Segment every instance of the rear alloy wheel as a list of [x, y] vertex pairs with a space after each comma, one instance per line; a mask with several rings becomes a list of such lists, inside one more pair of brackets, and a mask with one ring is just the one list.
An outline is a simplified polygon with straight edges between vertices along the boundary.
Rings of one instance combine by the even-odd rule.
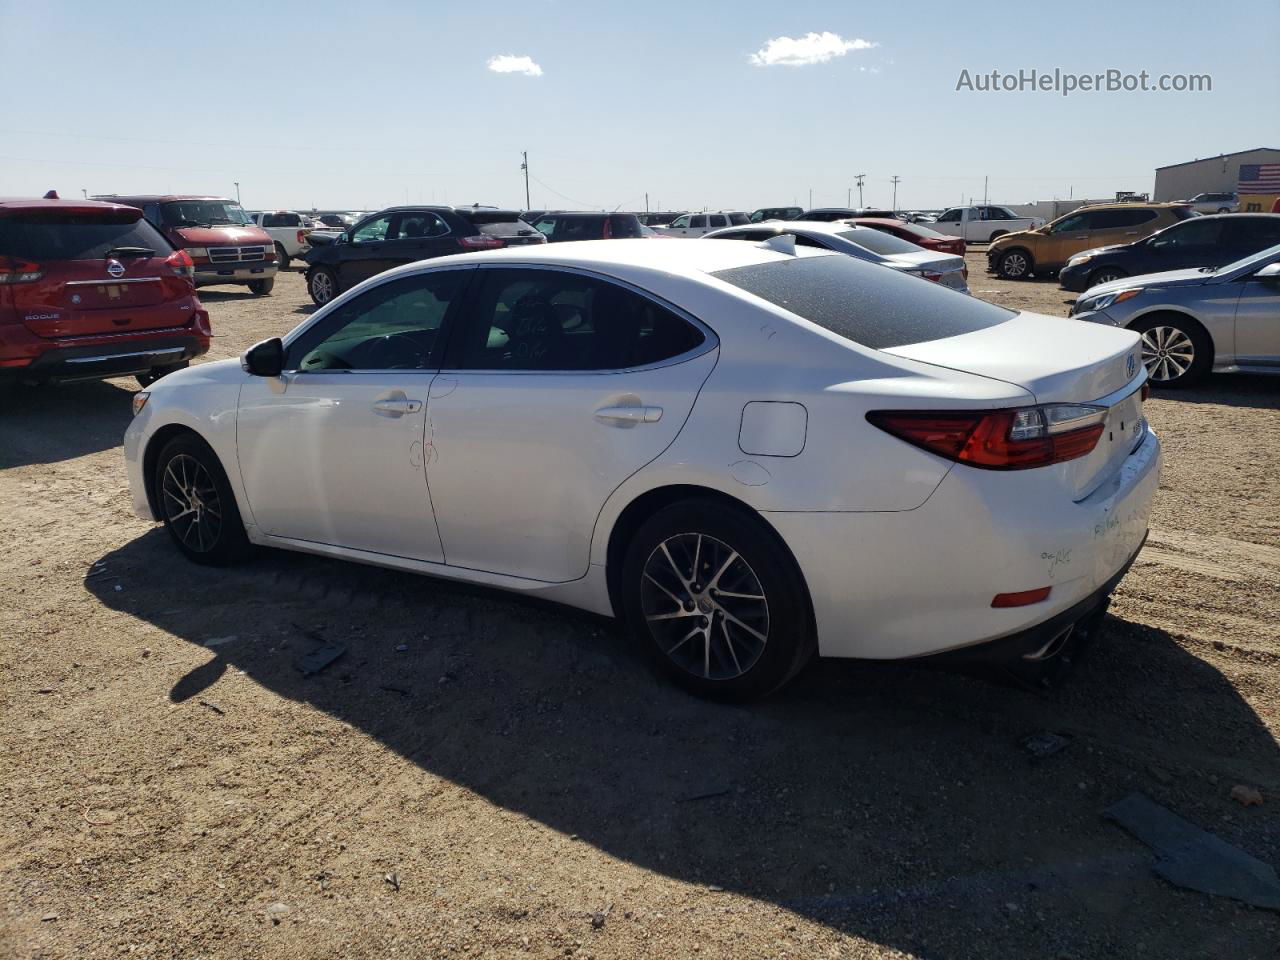
[[248, 286], [251, 292], [257, 296], [261, 296], [270, 294], [274, 286], [274, 278], [254, 280], [249, 282]]
[[161, 378], [169, 374], [188, 367], [188, 360], [173, 364], [154, 367], [145, 373], [136, 375], [136, 379], [141, 387], [146, 388]]
[[1212, 346], [1207, 337], [1199, 327], [1179, 318], [1158, 317], [1133, 326], [1142, 337], [1142, 358], [1152, 384], [1159, 387], [1178, 388], [1188, 386], [1202, 379], [1208, 372], [1212, 364]]
[[1128, 274], [1123, 271], [1113, 267], [1102, 267], [1091, 274], [1089, 280], [1089, 286], [1092, 287], [1126, 277]]
[[154, 489], [157, 503], [166, 528], [178, 549], [193, 562], [208, 565], [226, 565], [242, 559], [249, 551], [250, 547], [236, 503], [225, 473], [212, 450], [200, 439], [192, 435], [183, 435], [169, 442], [161, 452], [157, 460]]
[[290, 258], [282, 245], [278, 243], [275, 246], [278, 268], [282, 271], [289, 269], [291, 262]]
[[332, 271], [325, 267], [317, 267], [310, 271], [307, 278], [308, 291], [314, 303], [318, 306], [324, 306], [338, 295], [338, 286], [336, 278]]
[[1020, 280], [1028, 278], [1031, 272], [1031, 257], [1025, 250], [1015, 249], [1006, 252], [1000, 256], [997, 262], [997, 273], [1003, 278], [1009, 280]]
[[805, 664], [816, 646], [801, 578], [774, 533], [747, 515], [712, 502], [684, 501], [661, 510], [641, 527], [628, 550], [623, 571], [623, 609], [633, 636], [647, 646], [665, 672], [680, 685], [701, 696], [740, 701], [762, 696], [781, 685]]

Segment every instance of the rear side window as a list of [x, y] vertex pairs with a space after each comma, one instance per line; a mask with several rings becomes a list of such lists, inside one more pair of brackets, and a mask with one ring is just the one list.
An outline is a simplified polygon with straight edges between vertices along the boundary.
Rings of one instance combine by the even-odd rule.
[[891, 234], [868, 228], [839, 232], [837, 235], [877, 254], [886, 255], [920, 252], [920, 248], [916, 245]]
[[146, 219], [126, 219], [125, 215], [109, 213], [87, 213], [32, 212], [12, 217], [0, 217], [0, 255], [36, 261], [47, 260], [88, 260], [105, 259], [112, 248], [121, 247], [145, 248], [166, 257], [174, 248]]
[[502, 238], [535, 235], [538, 231], [531, 225], [516, 215], [511, 215], [510, 219], [486, 218], [471, 218], [480, 234]]
[[745, 225], [751, 222], [748, 216], [744, 213], [732, 213], [728, 215], [729, 224], [735, 226]]
[[639, 220], [633, 215], [613, 215], [609, 217], [610, 233], [611, 238], [635, 238], [643, 236]]
[[425, 212], [400, 214], [395, 239], [419, 239], [437, 237], [449, 233], [449, 227], [440, 217], [433, 213]]
[[1092, 214], [1091, 229], [1116, 229], [1139, 225], [1154, 220], [1158, 215], [1155, 210], [1137, 208], [1139, 209], [1114, 209], [1097, 211]]
[[558, 270], [494, 269], [482, 271], [478, 293], [471, 297], [472, 305], [456, 361], [460, 369], [527, 371], [613, 371], [657, 363], [686, 353], [704, 342], [703, 331], [645, 296], [601, 279]]
[[1246, 248], [1250, 250], [1262, 250], [1280, 243], [1280, 217], [1270, 217], [1263, 219], [1240, 219], [1244, 222], [1236, 222], [1234, 217], [1226, 226], [1226, 240], [1234, 246]]
[[716, 272], [711, 275], [853, 342], [875, 349], [885, 349], [955, 336], [998, 325], [1016, 316], [1015, 312], [948, 289], [937, 284], [847, 256], [837, 255], [791, 258]]

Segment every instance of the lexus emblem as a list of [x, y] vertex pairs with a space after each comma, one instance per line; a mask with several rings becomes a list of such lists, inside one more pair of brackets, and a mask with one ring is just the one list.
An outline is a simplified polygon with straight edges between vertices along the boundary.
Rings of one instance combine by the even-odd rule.
[[1127, 357], [1126, 364], [1127, 378], [1130, 379], [1136, 374], [1137, 361], [1135, 355], [1131, 353]]
[[106, 270], [109, 275], [114, 278], [120, 278], [125, 272], [125, 267], [117, 260], [111, 259], [107, 261]]

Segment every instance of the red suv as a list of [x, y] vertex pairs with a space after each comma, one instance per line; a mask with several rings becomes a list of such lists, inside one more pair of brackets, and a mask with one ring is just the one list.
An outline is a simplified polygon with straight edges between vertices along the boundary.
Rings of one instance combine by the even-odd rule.
[[0, 199], [0, 378], [30, 382], [62, 381], [136, 375], [143, 386], [182, 366], [209, 349], [210, 321], [194, 291], [192, 261], [185, 251], [177, 250], [131, 206], [91, 201], [66, 201], [55, 199]]
[[222, 284], [247, 285], [252, 293], [260, 295], [270, 294], [279, 265], [274, 241], [263, 229], [254, 223], [236, 201], [220, 197], [187, 195], [151, 195], [129, 196], [105, 195], [94, 199], [140, 208], [148, 222], [163, 233], [174, 247], [186, 250], [195, 265], [195, 283], [197, 287]]

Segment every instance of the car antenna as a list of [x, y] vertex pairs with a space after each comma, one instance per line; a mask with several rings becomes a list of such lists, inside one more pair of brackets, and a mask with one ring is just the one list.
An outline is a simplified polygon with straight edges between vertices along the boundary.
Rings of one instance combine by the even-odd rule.
[[796, 257], [796, 235], [788, 233], [780, 233], [759, 243], [760, 248]]

